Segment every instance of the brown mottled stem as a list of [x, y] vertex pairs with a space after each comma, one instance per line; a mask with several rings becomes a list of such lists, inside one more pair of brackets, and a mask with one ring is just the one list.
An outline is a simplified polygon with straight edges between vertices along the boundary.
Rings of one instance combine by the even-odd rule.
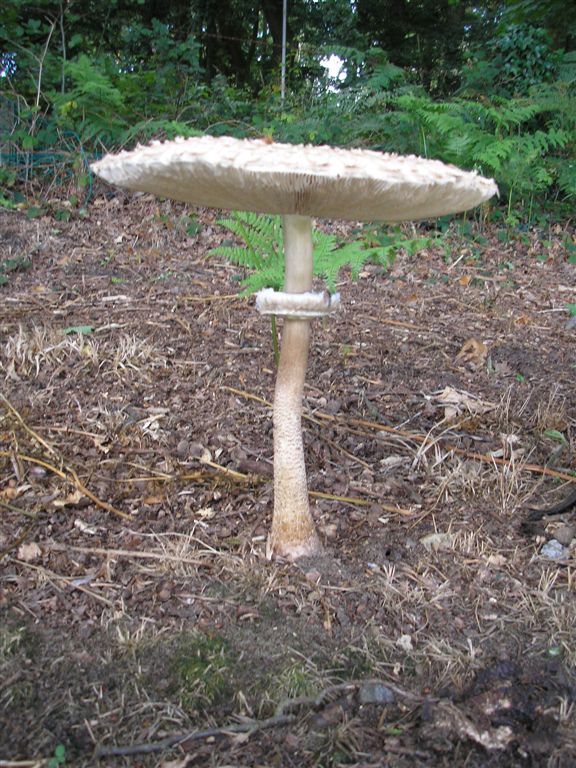
[[[292, 560], [319, 552], [321, 548], [309, 507], [308, 493], [301, 423], [303, 390], [305, 379], [310, 336], [310, 320], [284, 318], [280, 358], [277, 376], [273, 410], [274, 432], [274, 509], [271, 535], [268, 544], [268, 557], [276, 555]], [[284, 217], [285, 279], [284, 292], [289, 293], [303, 293], [311, 290], [313, 275], [312, 242], [312, 224], [311, 217], [288, 215]]]

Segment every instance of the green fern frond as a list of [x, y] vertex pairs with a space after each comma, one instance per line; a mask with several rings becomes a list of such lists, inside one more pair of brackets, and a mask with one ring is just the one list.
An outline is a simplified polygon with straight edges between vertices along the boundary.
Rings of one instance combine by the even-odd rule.
[[508, 138], [502, 139], [497, 139], [492, 136], [486, 134], [478, 136], [472, 150], [471, 155], [474, 164], [482, 168], [488, 169], [493, 173], [499, 173], [502, 169], [504, 162], [510, 158], [518, 149], [516, 140]]
[[565, 196], [569, 199], [576, 200], [576, 162], [568, 163], [564, 162], [561, 167], [558, 174], [558, 184]]
[[[242, 282], [242, 294], [247, 295], [266, 287], [280, 290], [284, 282], [284, 262], [282, 225], [280, 217], [258, 215], [253, 213], [240, 212], [218, 222], [245, 244], [241, 246], [235, 245], [223, 245], [211, 250], [210, 254], [222, 256], [234, 264], [253, 270]], [[397, 246], [389, 245], [382, 247], [367, 247], [363, 239], [342, 245], [335, 236], [315, 229], [312, 236], [313, 247], [314, 274], [326, 281], [328, 290], [335, 293], [338, 276], [342, 268], [350, 268], [352, 277], [356, 278], [364, 264], [370, 261], [388, 266], [392, 263]]]

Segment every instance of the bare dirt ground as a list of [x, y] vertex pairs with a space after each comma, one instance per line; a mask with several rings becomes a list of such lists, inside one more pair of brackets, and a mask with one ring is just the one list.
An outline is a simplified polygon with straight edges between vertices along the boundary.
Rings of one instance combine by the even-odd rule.
[[561, 227], [509, 235], [492, 223], [480, 239], [446, 236], [437, 247], [415, 256], [400, 255], [390, 273], [368, 265], [356, 283], [341, 275], [342, 310], [332, 321], [315, 324], [305, 399], [305, 441], [313, 513], [326, 546], [326, 556], [294, 565], [265, 560], [265, 539], [271, 516], [273, 358], [269, 325], [238, 292], [241, 271], [206, 252], [225, 237], [212, 211], [200, 211], [196, 234], [187, 210], [146, 197], [98, 196], [85, 217], [63, 221], [0, 209], [0, 259], [15, 265], [0, 293], [0, 765], [93, 766], [552, 766], [576, 766], [576, 598], [574, 512], [525, 526], [531, 507], [568, 497], [576, 464], [576, 336], [565, 305], [576, 303], [575, 267], [566, 248], [575, 234]]

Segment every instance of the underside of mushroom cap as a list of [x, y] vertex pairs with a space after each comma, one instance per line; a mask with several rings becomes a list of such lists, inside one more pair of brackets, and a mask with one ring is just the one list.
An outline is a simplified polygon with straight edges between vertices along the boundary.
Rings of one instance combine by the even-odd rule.
[[466, 210], [484, 202], [497, 193], [496, 182], [439, 161], [356, 149], [344, 149], [325, 146], [270, 144], [264, 141], [204, 136], [141, 146], [132, 151], [107, 156], [92, 165], [93, 172], [113, 184], [202, 206], [277, 214], [289, 214], [363, 221], [398, 221], [430, 218]]

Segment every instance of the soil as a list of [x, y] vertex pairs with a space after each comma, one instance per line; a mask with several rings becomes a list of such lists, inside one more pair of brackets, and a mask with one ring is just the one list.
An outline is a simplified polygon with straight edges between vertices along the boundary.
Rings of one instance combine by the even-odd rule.
[[[99, 191], [83, 214], [32, 216], [0, 208], [0, 258], [7, 280], [0, 291], [0, 762], [8, 765], [139, 766], [576, 766], [575, 512], [529, 523], [530, 507], [553, 504], [571, 493], [576, 461], [576, 333], [567, 308], [576, 304], [574, 230], [560, 226], [511, 230], [493, 222], [464, 229], [456, 222], [431, 246], [414, 256], [400, 252], [391, 270], [367, 264], [356, 281], [341, 273], [342, 309], [332, 319], [314, 324], [305, 398], [304, 433], [312, 511], [325, 547], [323, 556], [293, 564], [265, 559], [272, 506], [271, 402], [275, 375], [269, 324], [238, 291], [244, 272], [208, 252], [227, 238], [215, 211], [187, 209], [143, 195], [110, 197]], [[343, 236], [351, 228], [321, 222]]]

